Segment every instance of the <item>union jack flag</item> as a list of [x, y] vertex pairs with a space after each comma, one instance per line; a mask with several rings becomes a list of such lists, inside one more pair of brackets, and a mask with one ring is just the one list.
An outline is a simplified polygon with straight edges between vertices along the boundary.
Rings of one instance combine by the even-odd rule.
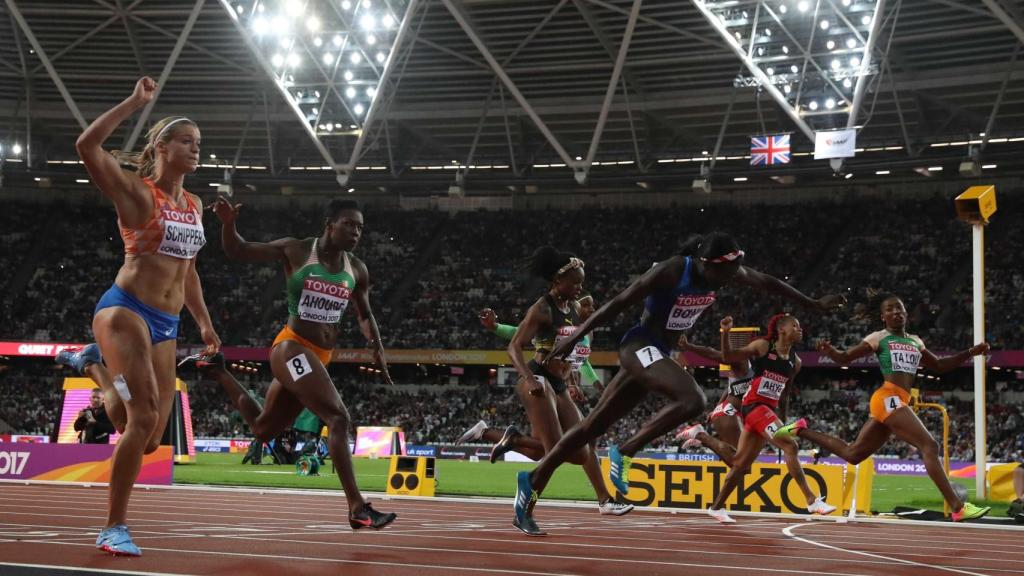
[[751, 166], [764, 165], [787, 164], [790, 162], [790, 134], [779, 135], [759, 136], [751, 137]]

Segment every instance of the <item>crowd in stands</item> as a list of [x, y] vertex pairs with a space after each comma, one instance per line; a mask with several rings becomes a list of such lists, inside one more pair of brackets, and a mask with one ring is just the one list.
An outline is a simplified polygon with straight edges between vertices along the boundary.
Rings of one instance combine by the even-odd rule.
[[[412, 391], [401, 385], [388, 387], [352, 378], [335, 378], [355, 425], [401, 426], [409, 443], [419, 444], [452, 442], [466, 429], [481, 419], [497, 429], [512, 424], [527, 432], [530, 427], [513, 389], [483, 382], [477, 385], [429, 386]], [[41, 359], [0, 366], [0, 433], [5, 422], [13, 433], [55, 435], [63, 378], [72, 374]], [[870, 372], [858, 379], [804, 374], [789, 401], [786, 416], [790, 419], [802, 416], [810, 418], [815, 428], [852, 442], [868, 417], [867, 404], [873, 376]], [[252, 435], [217, 383], [193, 379], [191, 375], [182, 375], [188, 381], [194, 433], [198, 437], [246, 438]], [[1000, 462], [1024, 459], [1024, 403], [1001, 400], [1001, 391], [992, 390], [987, 406], [989, 458]], [[974, 454], [973, 402], [953, 399], [941, 400], [951, 416], [950, 451], [952, 459], [971, 460]], [[663, 405], [664, 399], [652, 395], [625, 418], [614, 425], [598, 444], [619, 443], [634, 434], [642, 423]], [[237, 376], [260, 400], [266, 393], [269, 375], [261, 373]], [[878, 454], [915, 459], [914, 449], [899, 441], [891, 441]], [[712, 403], [720, 393], [718, 379], [708, 370], [698, 377]], [[941, 440], [942, 424], [937, 411], [923, 411], [921, 417], [936, 438]], [[650, 449], [676, 450], [671, 433], [651, 443]], [[591, 405], [600, 393], [588, 390]], [[584, 403], [580, 408], [586, 414], [590, 404]]]
[[[689, 337], [694, 342], [717, 344], [717, 319], [730, 313], [740, 325], [759, 325], [772, 313], [786, 309], [801, 316], [807, 336], [806, 348], [823, 337], [844, 348], [880, 327], [876, 311], [866, 308], [865, 287], [887, 290], [902, 296], [910, 314], [910, 327], [934, 350], [962, 349], [972, 343], [969, 229], [953, 219], [948, 201], [897, 198], [887, 202], [847, 200], [798, 205], [725, 206], [442, 213], [437, 211], [365, 210], [366, 228], [356, 254], [367, 263], [372, 281], [371, 299], [387, 348], [502, 348], [505, 344], [482, 329], [476, 315], [483, 306], [495, 309], [501, 322], [516, 323], [545, 289], [543, 281], [526, 277], [521, 264], [532, 251], [546, 242], [574, 252], [586, 261], [586, 286], [600, 305], [655, 262], [673, 255], [688, 235], [723, 229], [735, 235], [746, 252], [745, 264], [780, 277], [816, 296], [839, 292], [847, 295], [851, 305], [836, 314], [822, 316], [740, 286], [728, 286]], [[91, 341], [91, 318], [96, 301], [111, 283], [122, 260], [123, 248], [112, 209], [107, 204], [59, 205], [60, 218], [39, 218], [56, 211], [54, 206], [9, 202], [0, 216], [0, 259], [6, 272], [0, 278], [0, 340]], [[508, 388], [462, 386], [440, 392], [406, 392], [400, 387], [389, 390], [345, 382], [343, 390], [351, 412], [368, 422], [403, 426], [413, 442], [449, 441], [481, 417], [496, 426], [527, 423], [518, 402]], [[220, 223], [208, 211], [204, 218], [208, 243], [197, 262], [205, 296], [222, 341], [229, 346], [267, 346], [286, 317], [283, 268], [277, 263], [243, 264], [226, 260], [220, 244]], [[1000, 212], [986, 231], [988, 338], [995, 349], [1024, 349], [1024, 318], [1018, 312], [1024, 280], [1018, 257], [1024, 250], [1024, 204], [1011, 194], [1000, 198]], [[0, 372], [0, 419], [19, 432], [51, 434], [60, 396], [59, 375], [48, 366]], [[305, 205], [263, 206], [246, 204], [237, 223], [241, 234], [251, 241], [318, 235], [324, 224], [322, 207]], [[864, 395], [835, 384], [836, 399], [814, 400], [795, 398], [788, 412], [811, 415], [830, 432], [852, 440], [866, 417]], [[244, 436], [247, 430], [216, 386], [200, 384], [192, 388], [195, 426], [199, 435]], [[1024, 447], [1022, 406], [990, 401], [989, 428], [992, 458], [1019, 457]], [[974, 447], [970, 405], [951, 401], [954, 457], [969, 458]], [[640, 314], [638, 306], [595, 333], [593, 348], [608, 351]], [[661, 402], [653, 397], [611, 430], [604, 441], [618, 441], [630, 435]], [[338, 347], [362, 347], [365, 340], [350, 319]], [[199, 343], [197, 330], [185, 311], [180, 343]], [[883, 450], [906, 455], [907, 446], [895, 442]], [[259, 380], [250, 384], [262, 395]], [[673, 445], [668, 435], [659, 444]]]
[[[733, 285], [719, 291], [717, 304], [693, 330], [692, 341], [716, 342], [717, 318], [731, 313], [741, 326], [758, 324], [782, 309], [800, 314], [810, 340], [827, 338], [838, 346], [849, 346], [879, 327], [876, 311], [866, 309], [866, 287], [902, 295], [910, 313], [910, 326], [935, 350], [962, 348], [970, 343], [970, 268], [968, 228], [952, 218], [949, 203], [936, 199], [898, 199], [887, 202], [847, 200], [797, 206], [783, 205], [635, 208], [444, 213], [435, 211], [365, 210], [366, 228], [356, 254], [368, 264], [372, 283], [371, 298], [386, 346], [404, 348], [496, 348], [504, 345], [480, 330], [475, 313], [484, 306], [496, 309], [500, 321], [516, 323], [545, 289], [543, 281], [526, 277], [522, 261], [546, 242], [575, 253], [586, 261], [586, 287], [600, 304], [626, 286], [654, 262], [674, 255], [688, 235], [723, 229], [735, 235], [746, 252], [746, 265], [782, 278], [813, 295], [844, 293], [851, 305], [834, 315], [821, 316], [779, 299]], [[17, 224], [34, 221], [30, 213], [47, 210], [36, 205], [12, 203], [0, 218], [12, 232], [0, 235], [1, 258], [8, 272], [0, 281], [9, 295], [0, 307], [0, 338], [87, 342], [93, 308], [116, 274], [123, 250], [112, 209], [107, 205], [61, 206], [61, 218], [32, 228]], [[221, 248], [219, 221], [208, 211], [204, 220], [208, 243], [197, 262], [206, 300], [224, 345], [267, 346], [286, 317], [282, 267], [275, 263], [247, 264], [227, 261]], [[1016, 257], [1024, 246], [1024, 206], [1011, 195], [1001, 202], [1000, 216], [989, 226], [987, 250], [989, 335], [995, 348], [1024, 348], [1024, 323], [1019, 315], [998, 313], [1015, 307], [1024, 282]], [[248, 240], [265, 241], [284, 236], [311, 237], [323, 230], [322, 206], [245, 206], [238, 221], [239, 232]], [[595, 333], [594, 349], [611, 349], [640, 313], [635, 306]], [[199, 336], [186, 311], [179, 341], [198, 344]], [[343, 331], [339, 346], [364, 346], [363, 336], [354, 327]]]

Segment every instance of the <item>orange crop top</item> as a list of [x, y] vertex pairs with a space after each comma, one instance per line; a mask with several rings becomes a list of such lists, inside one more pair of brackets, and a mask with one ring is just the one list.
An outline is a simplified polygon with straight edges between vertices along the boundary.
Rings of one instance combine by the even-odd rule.
[[182, 259], [193, 259], [206, 242], [201, 219], [202, 214], [189, 194], [185, 193], [187, 205], [184, 209], [177, 208], [168, 196], [149, 178], [143, 178], [143, 182], [147, 184], [153, 197], [154, 209], [149, 219], [139, 227], [127, 227], [118, 221], [121, 236], [125, 246], [125, 253], [129, 255], [138, 255], [159, 254]]

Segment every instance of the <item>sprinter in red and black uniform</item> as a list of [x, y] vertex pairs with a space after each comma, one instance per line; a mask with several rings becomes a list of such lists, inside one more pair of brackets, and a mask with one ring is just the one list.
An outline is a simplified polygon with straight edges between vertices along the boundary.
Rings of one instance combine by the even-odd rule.
[[740, 349], [732, 349], [728, 334], [734, 324], [732, 317], [725, 317], [721, 322], [721, 346], [723, 361], [732, 364], [750, 360], [754, 376], [743, 398], [741, 409], [743, 427], [737, 447], [730, 459], [727, 454], [719, 454], [731, 468], [718, 495], [708, 512], [713, 517], [723, 523], [736, 522], [724, 511], [724, 504], [757, 457], [767, 442], [771, 442], [782, 451], [790, 474], [795, 480], [807, 499], [809, 512], [817, 514], [829, 514], [836, 508], [824, 502], [824, 498], [813, 493], [808, 485], [797, 456], [797, 444], [791, 441], [777, 442], [773, 439], [774, 433], [783, 424], [775, 412], [800, 368], [800, 360], [793, 349], [794, 345], [802, 341], [803, 332], [797, 319], [789, 314], [780, 314], [770, 318], [766, 337], [754, 340]]

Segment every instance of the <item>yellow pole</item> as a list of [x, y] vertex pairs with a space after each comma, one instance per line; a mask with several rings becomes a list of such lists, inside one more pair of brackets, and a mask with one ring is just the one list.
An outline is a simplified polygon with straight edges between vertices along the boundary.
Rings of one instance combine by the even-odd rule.
[[[920, 402], [920, 389], [914, 388], [911, 392], [912, 399], [911, 406], [915, 412], [928, 408], [940, 410], [943, 420], [943, 442], [942, 442], [944, 471], [948, 479], [950, 473], [949, 436], [950, 422], [948, 412], [944, 406], [934, 403], [924, 403]], [[943, 511], [945, 516], [949, 516], [950, 512], [948, 503], [944, 498]]]

